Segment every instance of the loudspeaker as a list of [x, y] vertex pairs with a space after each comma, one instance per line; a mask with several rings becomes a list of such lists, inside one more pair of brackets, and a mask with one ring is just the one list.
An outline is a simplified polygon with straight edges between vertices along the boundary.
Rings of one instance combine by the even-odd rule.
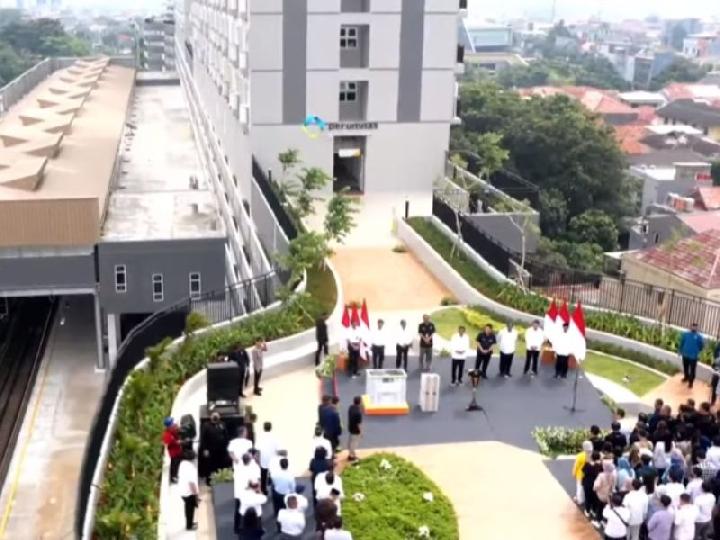
[[239, 395], [240, 384], [239, 375], [239, 369], [236, 362], [208, 363], [207, 372], [207, 403], [226, 402], [237, 403]]

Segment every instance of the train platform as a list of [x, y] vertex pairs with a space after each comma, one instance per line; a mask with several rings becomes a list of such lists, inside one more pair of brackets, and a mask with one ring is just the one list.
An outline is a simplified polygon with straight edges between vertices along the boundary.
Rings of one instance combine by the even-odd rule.
[[13, 458], [0, 497], [0, 540], [21, 539], [61, 540], [74, 538], [74, 518], [80, 471], [86, 442], [104, 386], [104, 373], [95, 371], [97, 356], [93, 296], [67, 297], [61, 300], [46, 347], [16, 446]]

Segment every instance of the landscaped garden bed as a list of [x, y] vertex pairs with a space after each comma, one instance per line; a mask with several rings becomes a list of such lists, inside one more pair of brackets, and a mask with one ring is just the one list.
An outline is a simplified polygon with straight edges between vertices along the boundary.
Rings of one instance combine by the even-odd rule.
[[346, 469], [342, 475], [346, 499], [343, 503], [343, 520], [347, 529], [351, 531], [355, 540], [406, 540], [410, 539], [455, 540], [459, 538], [457, 517], [450, 501], [441, 491], [421, 470], [405, 459], [390, 453], [377, 453]]
[[534, 430], [532, 434], [538, 445], [540, 453], [545, 456], [553, 458], [563, 455], [574, 455], [580, 452], [582, 448], [582, 442], [586, 440], [591, 436], [587, 429], [583, 429], [559, 427], [550, 426], [548, 427], [539, 427]]
[[[418, 216], [407, 220], [408, 224], [450, 265], [473, 287], [489, 298], [514, 309], [539, 316], [547, 311], [549, 304], [548, 298], [523, 290], [511, 283], [498, 282], [461, 251], [451, 255], [453, 242], [438, 229], [430, 220]], [[587, 312], [586, 317], [586, 326], [595, 330], [617, 335], [676, 353], [681, 333], [675, 328], [659, 325], [647, 324], [632, 316], [608, 312]], [[669, 365], [646, 356], [633, 354], [629, 359], [643, 363], [652, 363], [651, 367], [666, 372], [671, 369], [676, 372], [676, 368], [662, 368], [660, 364]], [[714, 342], [710, 341], [701, 355], [701, 361], [707, 364], [711, 364]], [[609, 354], [615, 354], [619, 348], [603, 346], [596, 347], [592, 346]]]

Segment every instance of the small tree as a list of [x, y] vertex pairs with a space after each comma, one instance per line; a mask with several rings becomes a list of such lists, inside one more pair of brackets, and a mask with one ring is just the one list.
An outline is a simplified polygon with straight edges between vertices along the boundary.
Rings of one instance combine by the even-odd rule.
[[534, 222], [532, 218], [532, 214], [515, 214], [510, 216], [510, 220], [513, 226], [519, 231], [521, 239], [521, 253], [520, 268], [518, 274], [518, 285], [522, 290], [526, 290], [525, 277], [525, 269], [527, 249], [527, 238], [529, 234], [539, 234], [539, 228]]
[[[327, 204], [323, 231], [302, 232], [289, 243], [288, 254], [277, 257], [282, 267], [290, 271], [291, 276], [289, 282], [290, 286], [300, 281], [308, 270], [321, 267], [325, 261], [333, 252], [330, 246], [331, 242], [342, 243], [355, 225], [354, 215], [357, 211], [356, 201], [347, 195], [347, 189], [333, 195]], [[313, 194], [326, 186], [332, 178], [320, 168], [311, 167], [302, 169], [301, 173], [296, 175], [296, 181], [293, 185], [289, 201], [296, 215], [303, 219], [315, 214], [315, 203], [322, 199]], [[289, 150], [279, 155], [278, 159], [288, 167], [283, 172], [288, 172], [301, 161], [296, 150]], [[283, 287], [279, 295], [282, 301], [288, 301], [293, 295], [291, 287]]]

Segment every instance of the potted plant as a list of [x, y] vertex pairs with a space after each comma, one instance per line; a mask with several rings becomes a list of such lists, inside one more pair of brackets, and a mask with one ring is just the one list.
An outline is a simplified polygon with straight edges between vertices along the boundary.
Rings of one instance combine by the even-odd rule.
[[[319, 382], [319, 397], [330, 394], [336, 395], [336, 371], [338, 368], [338, 360], [340, 356], [339, 354], [329, 354], [323, 358], [322, 362], [314, 369]], [[326, 389], [328, 383], [331, 387], [331, 391], [327, 392]]]
[[233, 537], [234, 522], [233, 522], [235, 507], [234, 493], [233, 472], [232, 467], [219, 470], [212, 474], [211, 479], [211, 483], [212, 503], [216, 526], [217, 538], [226, 538]]

